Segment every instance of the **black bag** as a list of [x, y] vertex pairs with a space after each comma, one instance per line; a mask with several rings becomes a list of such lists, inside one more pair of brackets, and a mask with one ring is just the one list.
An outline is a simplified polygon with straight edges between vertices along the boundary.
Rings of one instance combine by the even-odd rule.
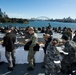
[[30, 44], [31, 46], [32, 41], [27, 42], [24, 46], [24, 50], [28, 51], [29, 49]]
[[[29, 49], [30, 44], [31, 46], [32, 41], [27, 42], [24, 46], [24, 50], [28, 51]], [[34, 51], [39, 51], [40, 46], [39, 46], [38, 42], [33, 48]]]
[[33, 50], [35, 51], [39, 51], [40, 46], [39, 46], [38, 42], [34, 47]]

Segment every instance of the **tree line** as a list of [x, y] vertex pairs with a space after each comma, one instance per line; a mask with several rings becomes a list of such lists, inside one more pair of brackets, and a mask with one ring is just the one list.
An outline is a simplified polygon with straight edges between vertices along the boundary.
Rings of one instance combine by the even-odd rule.
[[[29, 21], [33, 21], [31, 18], [30, 20], [27, 19], [22, 19], [22, 18], [9, 18], [7, 15], [5, 17], [2, 17], [2, 15], [0, 15], [0, 23], [29, 23]], [[63, 19], [50, 19], [46, 21], [54, 21], [54, 22], [56, 21], [56, 22], [67, 22], [67, 23], [69, 22], [69, 23], [76, 23], [76, 19], [72, 19], [71, 17], [68, 17], [68, 18], [63, 18]], [[35, 21], [35, 20], [34, 21]]]
[[2, 17], [2, 15], [0, 15], [0, 23], [27, 23], [30, 22], [26, 19], [18, 18], [9, 18], [8, 16]]

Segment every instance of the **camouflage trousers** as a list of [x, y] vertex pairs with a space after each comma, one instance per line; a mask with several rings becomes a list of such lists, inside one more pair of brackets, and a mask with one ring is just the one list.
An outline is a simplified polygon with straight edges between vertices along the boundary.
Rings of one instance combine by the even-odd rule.
[[35, 56], [34, 58], [36, 51], [30, 50], [29, 49], [28, 56], [29, 67], [34, 67], [35, 60]]
[[63, 69], [66, 73], [68, 70], [72, 70], [72, 65], [74, 58], [67, 56], [65, 56], [62, 61], [61, 64], [62, 71]]
[[15, 63], [15, 50], [14, 50], [11, 52], [6, 51], [5, 54], [6, 57], [9, 64], [9, 67], [13, 67], [13, 63]]
[[56, 64], [52, 61], [48, 62], [50, 63], [46, 63], [45, 68], [46, 66], [45, 71], [45, 75], [56, 75], [59, 71], [60, 73], [61, 64], [60, 63]]

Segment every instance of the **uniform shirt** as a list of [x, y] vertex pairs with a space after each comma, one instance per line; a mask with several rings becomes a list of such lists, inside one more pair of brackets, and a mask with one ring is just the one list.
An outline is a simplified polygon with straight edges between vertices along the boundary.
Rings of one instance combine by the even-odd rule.
[[65, 43], [65, 47], [64, 50], [63, 48], [64, 52], [68, 52], [68, 54], [69, 58], [74, 57], [75, 57], [75, 45], [73, 44], [76, 44], [72, 41], [69, 41]]
[[38, 44], [38, 37], [36, 33], [32, 34], [32, 36], [30, 37], [30, 41], [32, 41], [31, 46], [30, 44], [29, 50], [32, 50], [33, 48], [36, 44], [37, 42]]
[[56, 46], [54, 46], [50, 44], [49, 44], [47, 48], [47, 53], [46, 51], [47, 57], [48, 58], [50, 58], [48, 59], [54, 61], [55, 60], [59, 60], [59, 52], [57, 50]]

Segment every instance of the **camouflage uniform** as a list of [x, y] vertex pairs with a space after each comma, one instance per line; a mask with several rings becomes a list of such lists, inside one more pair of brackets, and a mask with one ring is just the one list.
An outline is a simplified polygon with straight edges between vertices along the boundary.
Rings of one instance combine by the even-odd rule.
[[32, 34], [32, 35], [30, 39], [31, 42], [32, 40], [32, 43], [29, 48], [28, 57], [29, 66], [32, 67], [34, 67], [35, 60], [34, 56], [36, 52], [36, 51], [33, 50], [33, 48], [36, 44], [37, 42], [38, 44], [38, 38], [36, 33]]
[[51, 75], [49, 74], [53, 75], [57, 75], [56, 74], [60, 69], [61, 66], [60, 63], [56, 64], [55, 65], [54, 60], [58, 61], [59, 59], [59, 52], [57, 50], [56, 46], [51, 45], [51, 43], [50, 43], [47, 48], [46, 57], [46, 63], [45, 67], [46, 67], [45, 71], [45, 75]]
[[65, 43], [65, 46], [64, 51], [68, 53], [68, 55], [64, 55], [64, 58], [62, 59], [61, 66], [63, 71], [66, 72], [70, 70], [71, 72], [72, 68], [72, 65], [71, 65], [73, 62], [75, 58], [75, 50], [76, 48], [74, 44], [76, 44], [72, 41], [69, 41]]
[[73, 40], [76, 44], [76, 33], [74, 37], [73, 36]]

